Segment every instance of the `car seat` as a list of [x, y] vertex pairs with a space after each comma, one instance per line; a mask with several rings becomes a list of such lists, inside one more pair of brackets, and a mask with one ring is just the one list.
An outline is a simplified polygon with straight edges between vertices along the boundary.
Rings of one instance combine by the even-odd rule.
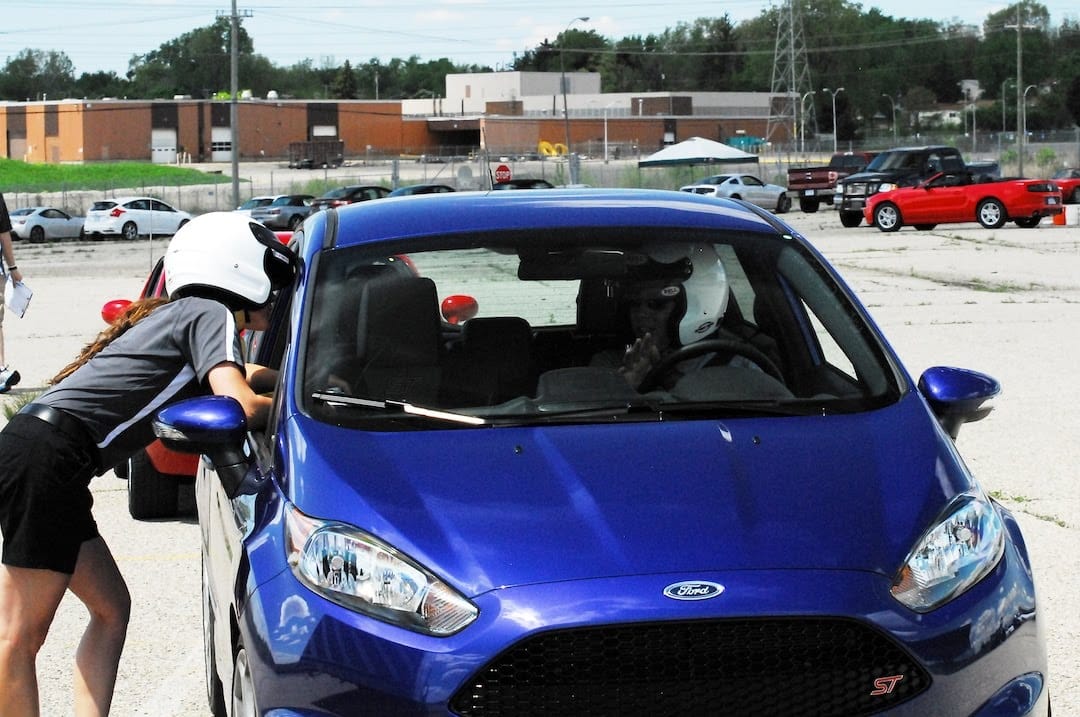
[[357, 315], [356, 360], [353, 375], [348, 377], [355, 394], [379, 400], [400, 400], [431, 406], [437, 399], [441, 375], [440, 358], [440, 322], [435, 284], [428, 278], [381, 277], [367, 282], [361, 291]]

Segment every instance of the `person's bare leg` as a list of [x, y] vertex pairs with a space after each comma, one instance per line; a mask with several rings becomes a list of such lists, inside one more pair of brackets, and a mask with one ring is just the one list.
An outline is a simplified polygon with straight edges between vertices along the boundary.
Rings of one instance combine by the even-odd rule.
[[80, 642], [76, 655], [74, 704], [77, 717], [103, 717], [108, 714], [113, 696], [120, 657], [125, 641], [131, 606], [130, 594], [112, 555], [103, 539], [99, 537], [82, 544], [74, 574], [68, 587], [86, 606], [90, 614], [90, 621]]
[[6, 717], [38, 717], [40, 708], [36, 672], [36, 657], [45, 639], [57, 608], [67, 588], [71, 576], [50, 570], [20, 568], [0, 565], [0, 713]]

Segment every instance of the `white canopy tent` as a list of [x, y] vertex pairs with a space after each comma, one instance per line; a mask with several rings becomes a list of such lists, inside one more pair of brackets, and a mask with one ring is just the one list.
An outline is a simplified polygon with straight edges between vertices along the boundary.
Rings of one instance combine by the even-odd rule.
[[687, 166], [717, 164], [731, 164], [758, 163], [758, 156], [716, 141], [698, 137], [693, 137], [660, 150], [638, 161], [639, 167], [678, 166]]

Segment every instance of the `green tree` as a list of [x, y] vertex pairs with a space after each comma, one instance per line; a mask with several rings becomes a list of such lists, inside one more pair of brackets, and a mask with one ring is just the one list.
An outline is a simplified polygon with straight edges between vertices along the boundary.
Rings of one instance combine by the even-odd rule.
[[355, 99], [358, 97], [357, 90], [357, 78], [350, 63], [347, 59], [335, 76], [330, 88], [330, 97], [337, 99]]
[[[216, 19], [211, 25], [194, 30], [161, 45], [158, 49], [132, 59], [129, 65], [128, 75], [134, 91], [141, 97], [161, 98], [185, 93], [195, 97], [207, 97], [218, 91], [230, 89], [231, 20], [223, 16]], [[238, 24], [238, 54], [249, 55], [253, 52], [253, 45], [242, 24]]]
[[59, 99], [74, 96], [75, 84], [73, 63], [64, 52], [24, 49], [13, 58], [9, 58], [0, 74], [0, 99], [15, 101], [50, 99]]

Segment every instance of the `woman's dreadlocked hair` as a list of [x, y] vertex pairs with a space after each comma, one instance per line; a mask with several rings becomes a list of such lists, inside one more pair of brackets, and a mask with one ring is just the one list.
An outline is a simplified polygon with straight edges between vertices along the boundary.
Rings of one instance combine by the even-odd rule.
[[50, 380], [50, 384], [55, 385], [81, 367], [113, 341], [160, 306], [168, 302], [168, 298], [160, 297], [151, 297], [136, 301], [126, 308], [110, 326], [99, 334], [93, 341], [84, 347], [76, 359], [64, 368], [54, 377]]

